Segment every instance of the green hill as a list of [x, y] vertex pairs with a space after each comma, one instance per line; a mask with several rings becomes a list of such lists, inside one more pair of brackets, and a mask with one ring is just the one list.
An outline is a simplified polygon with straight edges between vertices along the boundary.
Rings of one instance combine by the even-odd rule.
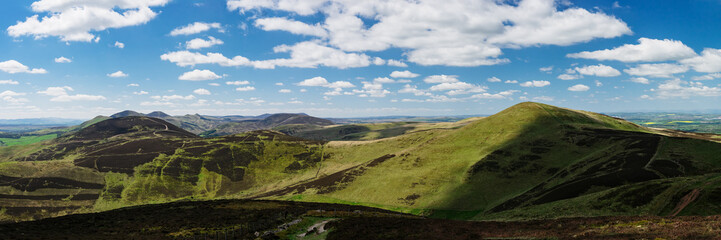
[[[191, 199], [246, 198], [353, 204], [442, 218], [465, 219], [521, 219], [572, 216], [721, 214], [721, 209], [715, 201], [720, 196], [721, 147], [714, 136], [648, 129], [623, 120], [599, 114], [560, 108], [536, 103], [521, 103], [489, 117], [451, 124], [415, 125], [413, 129], [380, 139], [361, 141], [314, 141], [265, 130], [212, 138], [201, 138], [160, 119], [145, 117], [126, 117], [103, 121], [46, 143], [0, 149], [0, 209], [6, 219], [31, 219], [72, 213], [105, 210], [126, 206]], [[320, 136], [349, 136], [333, 134], [342, 128], [328, 127]], [[379, 126], [377, 132], [407, 125], [403, 124]]]

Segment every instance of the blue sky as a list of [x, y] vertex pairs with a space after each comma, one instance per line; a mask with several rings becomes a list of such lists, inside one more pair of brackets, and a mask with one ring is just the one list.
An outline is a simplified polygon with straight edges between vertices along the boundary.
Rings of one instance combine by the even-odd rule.
[[721, 93], [721, 32], [717, 24], [721, 19], [721, 2], [713, 0], [679, 1], [645, 1], [459, 0], [437, 1], [374, 0], [364, 1], [338, 0], [221, 0], [207, 1], [175, 0], [42, 0], [38, 1], [4, 1], [0, 13], [0, 99], [0, 118], [60, 117], [71, 118], [88, 118], [129, 109], [144, 112], [159, 110], [172, 114], [249, 115], [277, 112], [303, 112], [320, 117], [346, 117], [400, 115], [472, 115], [492, 114], [519, 102], [536, 101], [564, 107], [602, 112], [647, 111], [693, 111], [718, 110]]

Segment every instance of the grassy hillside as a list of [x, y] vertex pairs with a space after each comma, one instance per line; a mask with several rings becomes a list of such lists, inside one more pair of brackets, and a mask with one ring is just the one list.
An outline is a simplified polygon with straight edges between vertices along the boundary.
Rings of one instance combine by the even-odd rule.
[[[580, 197], [599, 191], [639, 182], [678, 177], [718, 173], [721, 149], [717, 143], [700, 140], [675, 138], [652, 134], [650, 130], [625, 121], [598, 114], [558, 108], [537, 103], [523, 103], [458, 129], [438, 129], [408, 134], [384, 140], [365, 142], [328, 143], [327, 152], [332, 156], [322, 164], [327, 167], [326, 178], [289, 187], [290, 191], [278, 191], [258, 196], [307, 201], [340, 202], [376, 206], [416, 213], [428, 213], [438, 217], [482, 219], [486, 216], [521, 207], [532, 208], [541, 204]], [[557, 216], [571, 215], [634, 214], [630, 210], [612, 212], [609, 208], [592, 213], [581, 209], [576, 212], [566, 212]], [[543, 217], [542, 210], [528, 217]], [[675, 206], [676, 202], [668, 201], [664, 204]], [[381, 156], [393, 156], [378, 161]], [[337, 170], [344, 170], [343, 174], [337, 174]], [[693, 149], [681, 150], [694, 145]], [[648, 214], [663, 214], [659, 211]]]
[[[243, 198], [288, 200], [362, 205], [441, 218], [466, 219], [520, 219], [571, 216], [721, 214], [714, 200], [721, 196], [717, 179], [721, 173], [721, 146], [712, 135], [698, 135], [669, 131], [658, 131], [604, 115], [555, 107], [536, 103], [521, 103], [492, 116], [453, 123], [387, 123], [318, 128], [312, 132], [320, 139], [353, 138], [375, 140], [327, 142], [303, 139], [268, 130], [211, 138], [201, 138], [160, 119], [144, 117], [129, 117], [106, 120], [44, 144], [0, 148], [0, 208], [6, 219], [27, 219], [153, 203], [193, 199]], [[346, 129], [361, 126], [363, 131], [349, 133]]]
[[481, 118], [476, 117], [454, 122], [426, 123], [424, 122], [399, 122], [379, 123], [357, 124], [322, 126], [302, 124], [304, 125], [284, 125], [273, 129], [290, 135], [308, 139], [329, 141], [366, 140], [373, 140], [398, 136], [403, 134], [434, 129], [445, 129], [458, 128]]

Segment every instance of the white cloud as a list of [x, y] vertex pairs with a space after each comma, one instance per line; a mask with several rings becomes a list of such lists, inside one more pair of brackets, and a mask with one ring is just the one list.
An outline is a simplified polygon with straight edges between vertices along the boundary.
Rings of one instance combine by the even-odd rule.
[[240, 87], [236, 88], [236, 91], [251, 91], [255, 90], [255, 87], [249, 86], [245, 86], [247, 87]]
[[217, 45], [221, 45], [225, 43], [224, 42], [209, 35], [208, 40], [207, 40], [199, 38], [196, 38], [186, 42], [186, 48], [189, 49], [198, 49], [210, 47]]
[[0, 85], [18, 85], [19, 83], [19, 82], [12, 80], [0, 80]]
[[277, 92], [282, 93], [290, 93], [293, 91], [289, 89], [281, 89]]
[[105, 96], [95, 95], [90, 95], [82, 94], [70, 95], [67, 91], [74, 91], [72, 87], [66, 86], [61, 87], [49, 87], [43, 91], [39, 91], [36, 93], [47, 95], [53, 97], [49, 101], [56, 102], [60, 102], [81, 101], [91, 101], [106, 100]]
[[237, 85], [235, 86], [242, 85], [247, 85], [251, 83], [248, 81], [229, 81], [224, 84], [229, 85]]
[[320, 77], [313, 77], [315, 78], [306, 79], [296, 84], [299, 86], [322, 87], [333, 88], [351, 88], [356, 86], [351, 83], [346, 81], [344, 81], [328, 82], [326, 78]]
[[23, 96], [27, 94], [23, 93], [18, 93], [13, 91], [7, 90], [6, 91], [0, 92], [0, 100], [11, 104], [12, 105], [21, 105], [25, 102], [28, 102], [29, 100], [25, 98], [16, 98], [19, 96]]
[[125, 44], [121, 42], [116, 41], [114, 44], [115, 47], [122, 49], [125, 47]]
[[185, 96], [179, 95], [166, 95], [164, 96], [152, 96], [151, 98], [155, 100], [164, 101], [185, 100], [192, 100], [196, 98], [194, 95], [189, 95]]
[[587, 86], [582, 84], [578, 84], [568, 88], [569, 91], [572, 91], [579, 92], [587, 91], [591, 88]]
[[[392, 92], [383, 88], [382, 83], [374, 82], [368, 82], [364, 81], [363, 84], [362, 90], [353, 90], [353, 93], [358, 94], [359, 97], [373, 97], [380, 98], [385, 97]], [[340, 95], [340, 88], [333, 90], [324, 94], [333, 96], [336, 95]]]
[[543, 67], [539, 68], [539, 71], [549, 73], [554, 69], [554, 66], [549, 66], [547, 67]]
[[413, 86], [408, 84], [406, 84], [403, 89], [399, 90], [398, 93], [410, 93], [415, 95], [416, 96], [430, 96], [431, 94], [425, 91], [421, 90], [418, 89], [417, 86]]
[[107, 74], [108, 77], [118, 78], [130, 76], [122, 71], [115, 71], [117, 72]]
[[127, 87], [139, 87], [139, 84], [133, 83], [129, 84], [128, 83]]
[[696, 56], [694, 50], [679, 41], [667, 39], [660, 40], [644, 38], [640, 38], [637, 45], [628, 44], [612, 49], [607, 49], [590, 52], [586, 51], [567, 55], [567, 57], [574, 58], [579, 58], [601, 60], [613, 60], [625, 62], [657, 62], [673, 60], [679, 60]]
[[33, 3], [31, 8], [34, 13], [48, 13], [41, 18], [37, 14], [26, 18], [25, 20], [7, 28], [8, 34], [13, 37], [18, 37], [27, 35], [33, 36], [37, 39], [52, 36], [57, 36], [63, 41], [81, 41], [86, 42], [99, 41], [99, 37], [94, 36], [91, 32], [102, 31], [108, 29], [140, 25], [148, 22], [158, 14], [149, 7], [163, 6], [170, 0], [125, 0], [121, 1], [71, 0], [41, 0]]
[[493, 94], [489, 93], [482, 93], [473, 95], [469, 98], [478, 99], [505, 99], [510, 98], [514, 93], [521, 92], [517, 90], [507, 90], [509, 91], [504, 91], [497, 93]]
[[681, 63], [691, 67], [697, 72], [710, 73], [721, 72], [721, 49], [717, 49], [707, 48], [702, 51], [700, 56], [698, 56], [680, 61]]
[[654, 89], [658, 97], [662, 99], [671, 98], [686, 98], [703, 96], [704, 97], [712, 97], [721, 96], [721, 88], [717, 87], [711, 87], [705, 86], [699, 82], [689, 82], [683, 81], [679, 79], [672, 79], [674, 80], [669, 80], [659, 85], [657, 89]]
[[510, 84], [516, 84], [519, 82], [516, 80], [507, 80], [503, 83]]
[[172, 62], [179, 66], [183, 67], [188, 66], [194, 66], [200, 64], [216, 64], [227, 67], [232, 66], [247, 66], [251, 65], [250, 61], [246, 58], [241, 56], [237, 56], [232, 59], [227, 58], [219, 53], [208, 53], [204, 55], [203, 54], [186, 51], [175, 51], [177, 52], [172, 52], [161, 55], [161, 60], [164, 60]]
[[183, 73], [178, 79], [181, 80], [193, 81], [197, 81], [212, 80], [221, 78], [222, 77], [209, 70], [199, 70], [197, 69], [192, 71]]
[[393, 71], [390, 75], [390, 77], [397, 78], [414, 78], [420, 76], [419, 74], [413, 73], [407, 70], [403, 71]]
[[581, 76], [576, 74], [570, 74], [566, 73], [558, 76], [557, 78], [563, 80], [573, 80], [581, 78]]
[[525, 87], [544, 87], [550, 85], [550, 82], [541, 80], [542, 81], [534, 80], [532, 81], [528, 81], [520, 84], [520, 86]]
[[373, 80], [374, 83], [379, 83], [383, 84], [390, 83], [396, 83], [396, 81], [392, 79], [385, 77], [378, 77]]
[[494, 76], [495, 77], [491, 77], [486, 80], [489, 82], [502, 82], [502, 80]]
[[721, 78], [721, 73], [712, 73], [701, 76], [698, 76], [692, 77], [692, 80], [696, 81], [705, 80], [711, 80], [719, 78]]
[[[356, 52], [371, 51], [381, 51], [391, 48], [403, 49], [408, 61], [423, 65], [469, 66], [490, 65], [509, 62], [501, 57], [501, 47], [520, 47], [542, 45], [569, 45], [599, 38], [610, 38], [632, 33], [626, 24], [620, 20], [600, 12], [592, 12], [572, 6], [557, 6], [557, 1], [549, 0], [525, 1], [510, 3], [506, 1], [485, 0], [449, 1], [367, 1], [321, 0], [300, 1], [294, 0], [228, 0], [227, 5], [229, 10], [238, 10], [241, 14], [253, 10], [267, 9], [291, 12], [304, 16], [319, 13], [325, 16], [323, 23], [298, 23], [294, 20], [277, 19], [273, 22], [285, 22], [286, 26], [271, 28], [295, 32], [299, 34], [320, 36], [330, 45], [344, 51]], [[374, 19], [370, 25], [362, 19]], [[267, 28], [265, 24], [259, 24], [261, 28]], [[321, 29], [328, 33], [326, 37]], [[387, 65], [393, 65], [390, 59]]]
[[373, 65], [383, 65], [387, 62], [385, 60], [379, 57], [375, 57], [373, 60]]
[[150, 93], [146, 91], [144, 91], [140, 90], [142, 91], [133, 92], [133, 94], [138, 95], [146, 95]]
[[433, 76], [429, 76], [424, 79], [424, 82], [429, 83], [449, 83], [458, 82], [460, 81], [456, 78], [459, 76], [451, 75], [431, 75]]
[[595, 80], [594, 82], [597, 87], [599, 87], [603, 86], [603, 83], [598, 80]]
[[635, 83], [646, 84], [650, 84], [649, 79], [642, 77], [633, 77], [635, 78], [631, 78], [630, 81]]
[[459, 82], [444, 82], [433, 86], [428, 89], [431, 91], [448, 91], [447, 94], [450, 95], [455, 95], [473, 93], [485, 92], [484, 87], [478, 86], [473, 84], [457, 81]]
[[621, 73], [617, 70], [612, 67], [601, 64], [597, 64], [599, 65], [593, 65], [580, 67], [576, 67], [575, 69], [579, 74], [603, 77], [613, 77], [621, 75]]
[[7, 60], [9, 61], [0, 62], [0, 71], [3, 71], [11, 74], [20, 73], [40, 74], [44, 74], [48, 72], [44, 69], [40, 68], [35, 68], [31, 69], [28, 67], [15, 60]]
[[645, 76], [661, 78], [667, 78], [672, 77], [673, 74], [682, 73], [687, 72], [689, 68], [683, 65], [668, 63], [659, 63], [657, 64], [640, 64], [633, 68], [626, 69], [623, 71], [630, 75], [639, 76]]
[[161, 59], [172, 62], [180, 66], [193, 66], [199, 64], [217, 64], [221, 66], [250, 66], [261, 69], [273, 69], [277, 67], [314, 68], [321, 66], [332, 67], [342, 69], [360, 67], [365, 67], [371, 65], [371, 60], [369, 56], [359, 53], [347, 53], [337, 49], [321, 45], [314, 42], [301, 42], [292, 46], [284, 45], [277, 46], [273, 49], [275, 53], [289, 53], [291, 58], [284, 58], [252, 61], [242, 56], [236, 56], [231, 59], [226, 57], [219, 53], [211, 53], [203, 54], [184, 51], [171, 52], [161, 55]]
[[220, 86], [220, 84], [218, 83], [208, 83], [208, 85], [218, 87], [216, 86]]
[[210, 91], [206, 89], [200, 88], [201, 89], [197, 89], [192, 92], [198, 95], [210, 95], [211, 93]]
[[281, 82], [278, 82], [274, 84], [277, 86], [283, 86], [285, 85]]
[[68, 63], [72, 62], [72, 60], [64, 57], [62, 56], [57, 58], [56, 58], [53, 60], [57, 63]]
[[173, 29], [170, 33], [171, 36], [186, 35], [190, 35], [199, 33], [207, 31], [211, 29], [217, 29], [222, 32], [222, 26], [218, 23], [195, 22], [188, 25], [180, 27]]
[[391, 59], [387, 60], [387, 66], [404, 67], [408, 67], [408, 65], [402, 61], [398, 60]]
[[305, 35], [321, 37], [326, 37], [328, 34], [326, 30], [318, 24], [312, 25], [307, 24], [302, 22], [291, 20], [284, 18], [275, 17], [273, 18], [263, 18], [255, 20], [255, 26], [260, 28], [266, 31], [274, 31], [278, 30], [285, 31], [295, 34], [300, 35]]

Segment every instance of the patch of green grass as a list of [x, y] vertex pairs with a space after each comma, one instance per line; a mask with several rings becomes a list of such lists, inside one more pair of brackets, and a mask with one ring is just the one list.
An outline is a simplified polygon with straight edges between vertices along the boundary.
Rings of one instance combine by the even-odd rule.
[[58, 134], [45, 134], [47, 135], [29, 136], [22, 136], [18, 138], [0, 138], [0, 146], [10, 146], [27, 145], [40, 142], [49, 140], [57, 138]]

